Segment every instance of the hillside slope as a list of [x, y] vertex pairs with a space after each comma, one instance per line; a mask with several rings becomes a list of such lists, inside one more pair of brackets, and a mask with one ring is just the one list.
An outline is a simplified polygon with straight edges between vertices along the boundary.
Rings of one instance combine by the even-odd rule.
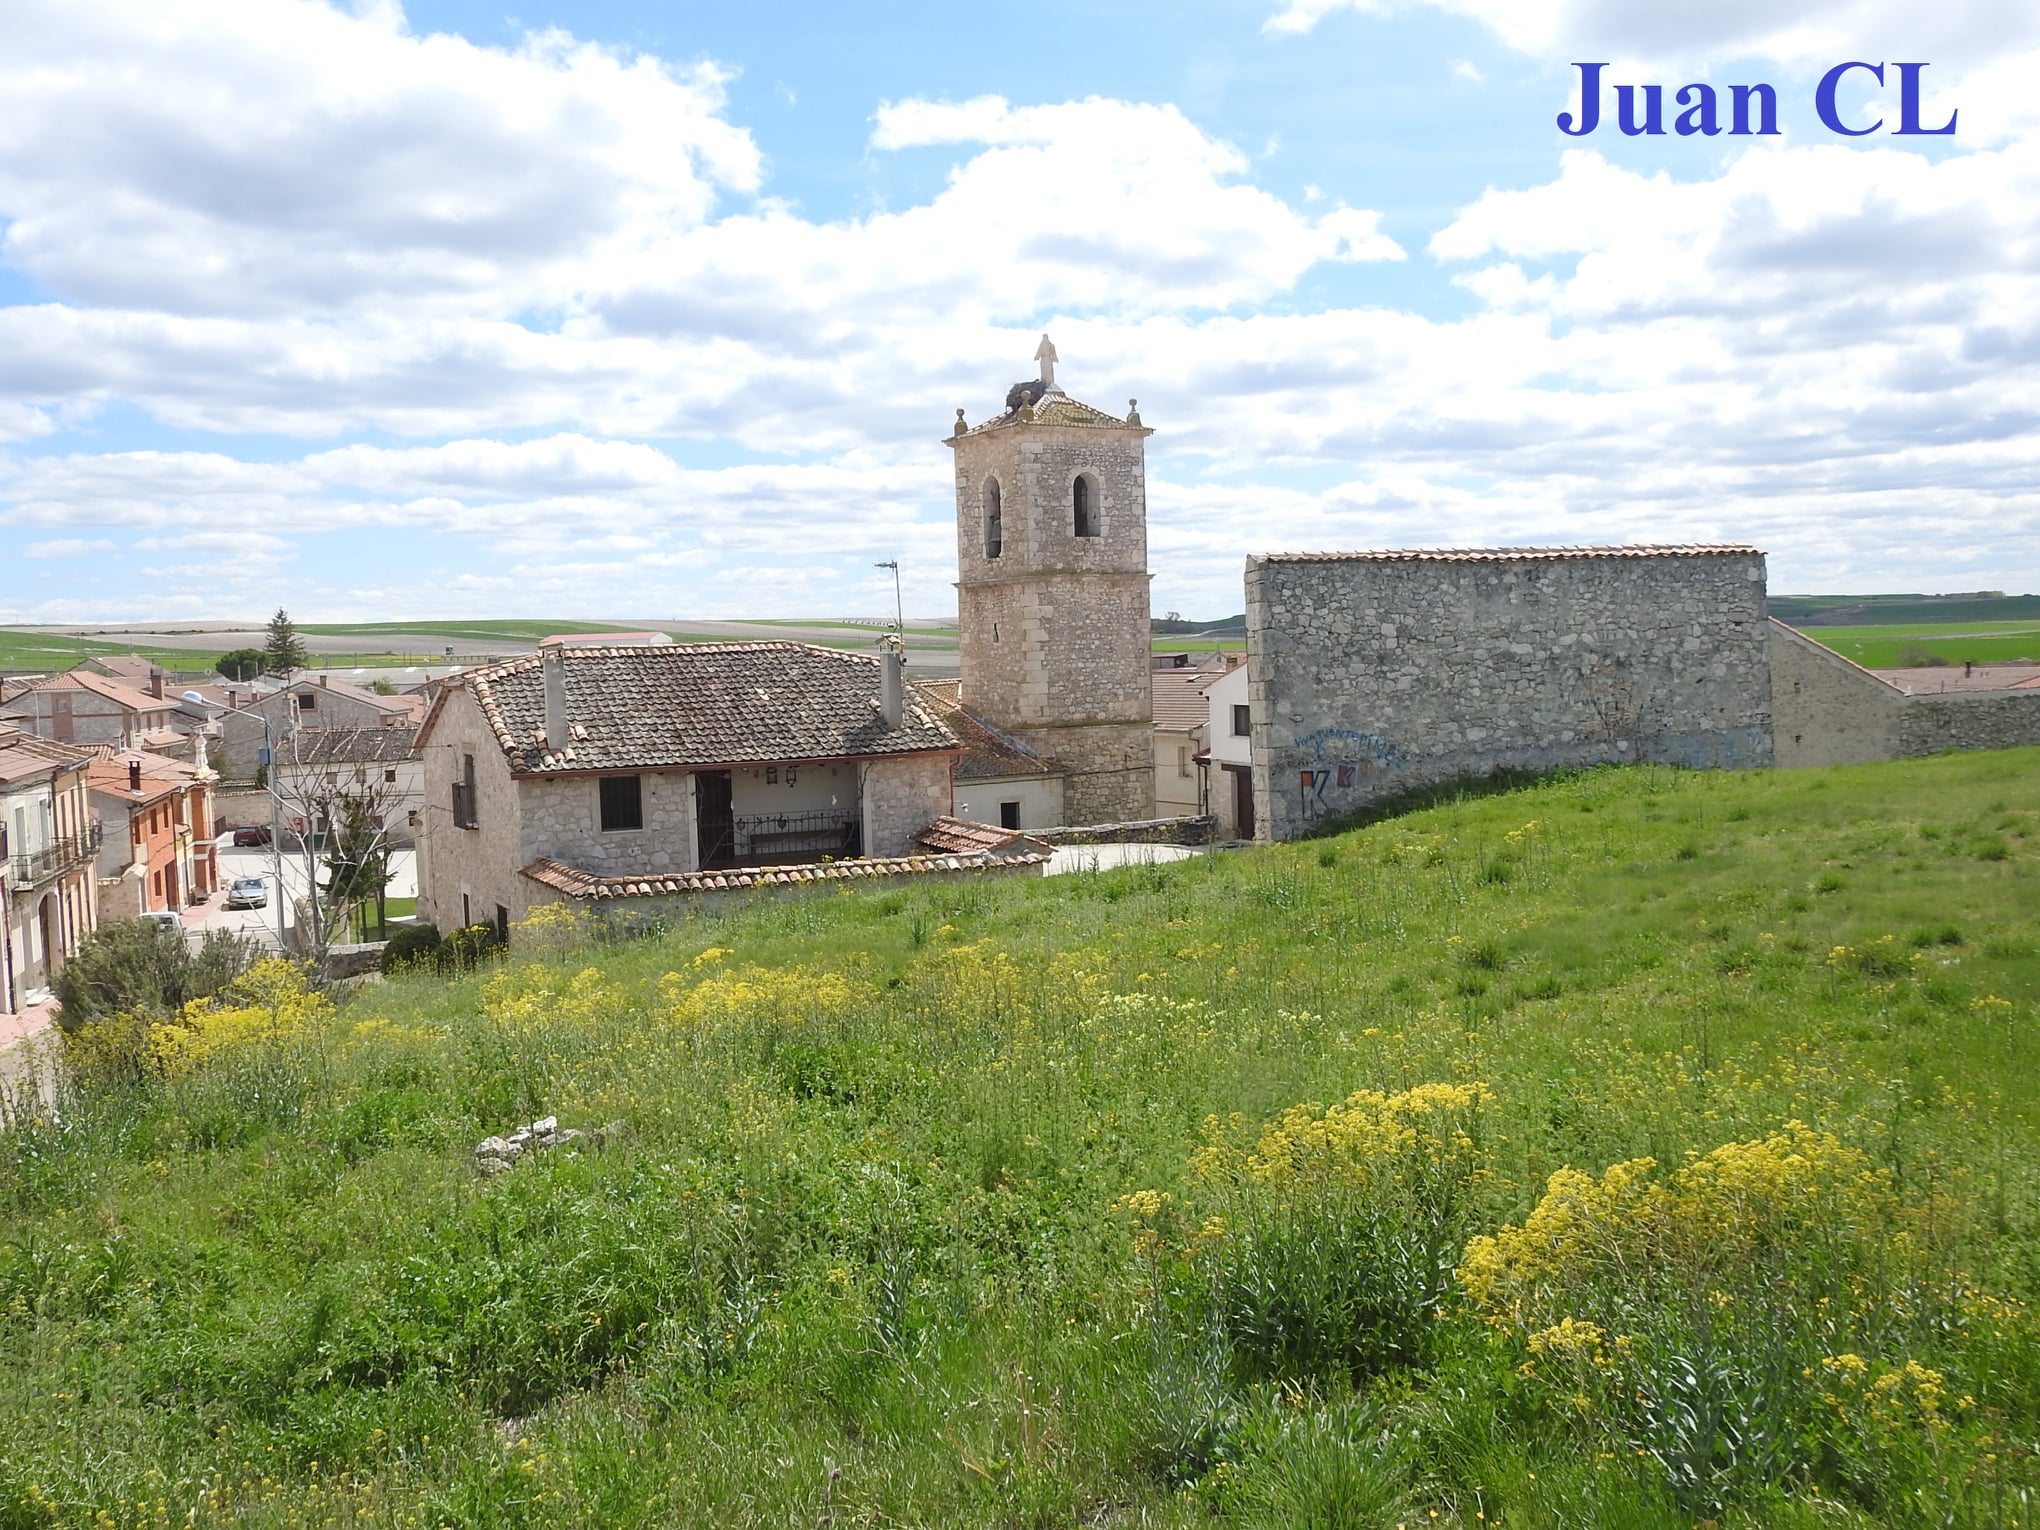
[[[459, 980], [400, 978], [334, 1010], [280, 982], [167, 1030], [128, 1076], [111, 1047], [63, 1119], [0, 1136], [0, 1524], [789, 1525], [2004, 1524], [2027, 1521], [2040, 1393], [2034, 1196], [2040, 1104], [2040, 750], [1823, 771], [1722, 775], [1615, 769], [1437, 808], [1329, 839], [1094, 876], [925, 886], [764, 906], [604, 948], [564, 925], [522, 930], [512, 962]], [[474, 1143], [544, 1115], [607, 1135], [479, 1176]]]

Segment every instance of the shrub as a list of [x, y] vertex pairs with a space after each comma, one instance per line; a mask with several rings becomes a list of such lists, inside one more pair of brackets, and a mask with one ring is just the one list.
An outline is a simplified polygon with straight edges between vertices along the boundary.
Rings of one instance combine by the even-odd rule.
[[229, 681], [244, 682], [254, 679], [263, 673], [267, 662], [267, 656], [265, 650], [253, 648], [244, 648], [226, 652], [217, 662], [216, 671]]
[[415, 965], [436, 962], [443, 939], [434, 924], [424, 923], [399, 928], [386, 943], [380, 961], [380, 970], [385, 973], [393, 973]]
[[501, 947], [502, 941], [494, 926], [486, 923], [479, 923], [459, 928], [447, 935], [437, 948], [439, 963], [442, 969], [459, 972], [472, 970], [485, 958]]
[[142, 920], [118, 920], [90, 933], [58, 975], [53, 986], [61, 1008], [57, 1022], [71, 1033], [99, 1017], [127, 1013], [164, 1016], [179, 1011], [187, 1003], [214, 995], [255, 963], [263, 948], [257, 940], [223, 931], [210, 931], [195, 954], [180, 931]]

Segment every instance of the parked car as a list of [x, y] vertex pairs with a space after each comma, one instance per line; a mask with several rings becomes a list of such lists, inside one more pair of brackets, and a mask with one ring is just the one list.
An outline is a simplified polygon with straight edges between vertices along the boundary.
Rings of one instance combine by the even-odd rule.
[[226, 909], [264, 908], [267, 903], [267, 892], [265, 882], [259, 877], [235, 878], [230, 884], [224, 904]]
[[182, 928], [181, 918], [175, 911], [147, 911], [138, 916], [142, 921], [158, 925], [164, 928], [178, 930]]
[[269, 827], [238, 827], [232, 831], [231, 843], [234, 847], [257, 846], [267, 846], [271, 841], [272, 836]]

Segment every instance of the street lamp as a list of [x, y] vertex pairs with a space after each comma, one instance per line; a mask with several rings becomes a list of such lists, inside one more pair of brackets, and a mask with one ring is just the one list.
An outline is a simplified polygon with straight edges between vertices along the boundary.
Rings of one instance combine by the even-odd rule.
[[878, 568], [891, 570], [894, 575], [896, 602], [896, 631], [899, 636], [901, 649], [904, 653], [904, 628], [899, 565], [895, 559], [878, 562], [873, 565]]

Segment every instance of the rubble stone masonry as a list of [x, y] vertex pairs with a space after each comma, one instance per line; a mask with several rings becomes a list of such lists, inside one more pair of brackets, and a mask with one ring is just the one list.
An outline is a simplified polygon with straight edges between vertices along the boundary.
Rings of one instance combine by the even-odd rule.
[[1291, 838], [1320, 822], [1406, 790], [1507, 769], [1545, 770], [1607, 762], [1649, 761], [1731, 769], [1772, 763], [1770, 654], [1763, 555], [1750, 548], [1619, 548], [1262, 556], [1249, 559], [1246, 580], [1255, 806], [1262, 837]]

